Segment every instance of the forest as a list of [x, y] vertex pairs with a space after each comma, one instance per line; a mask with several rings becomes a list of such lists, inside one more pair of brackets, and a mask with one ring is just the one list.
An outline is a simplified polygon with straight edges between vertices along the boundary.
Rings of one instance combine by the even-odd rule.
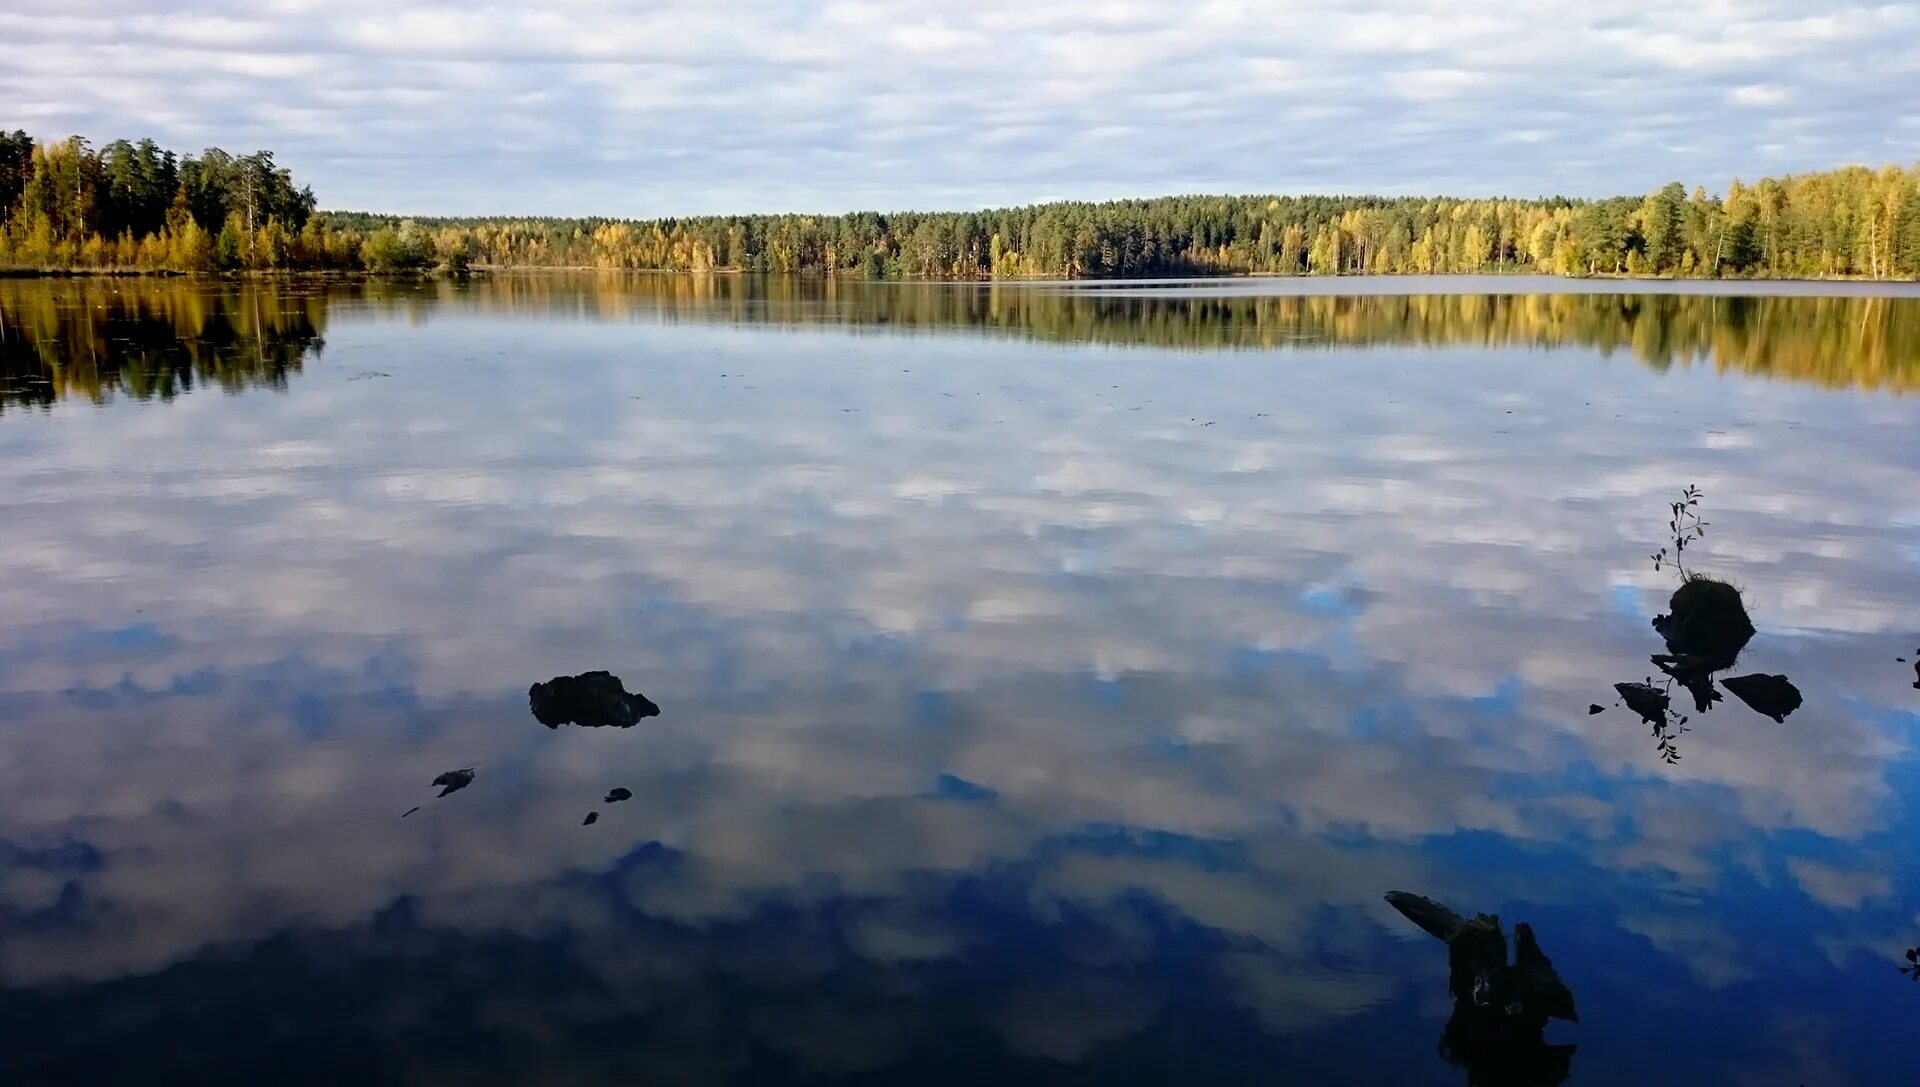
[[983, 211], [709, 216], [644, 220], [601, 218], [416, 218], [316, 210], [315, 197], [265, 150], [238, 157], [217, 149], [179, 156], [146, 140], [94, 147], [80, 137], [44, 143], [18, 131], [0, 136], [0, 268], [25, 271], [229, 273], [283, 271], [465, 274], [471, 267], [801, 273], [870, 278], [1084, 278], [1189, 275], [1300, 275], [1518, 273], [1735, 278], [1920, 278], [1920, 166], [1840, 169], [1732, 184], [1724, 194], [1672, 183], [1642, 197], [1512, 199], [1345, 196], [1179, 196], [1098, 203], [1064, 202]]

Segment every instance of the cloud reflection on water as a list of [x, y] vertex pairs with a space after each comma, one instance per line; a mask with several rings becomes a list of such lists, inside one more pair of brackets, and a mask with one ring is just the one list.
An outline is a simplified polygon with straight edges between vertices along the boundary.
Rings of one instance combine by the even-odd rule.
[[[801, 1002], [760, 1006], [754, 1037], [804, 1063], [841, 1072], [921, 1052], [937, 986], [882, 1013], [800, 995], [848, 966], [878, 987], [1004, 956], [1015, 917], [1067, 943], [1025, 978], [1007, 966], [968, 1013], [1016, 1054], [1078, 1060], [1175, 1012], [1189, 967], [1279, 1035], [1391, 1011], [1433, 989], [1431, 963], [1401, 955], [1379, 892], [1397, 886], [1488, 909], [1514, 901], [1598, 926], [1550, 937], [1563, 974], [1603, 972], [1607, 955], [1671, 960], [1685, 981], [1771, 1014], [1840, 985], [1863, 955], [1818, 951], [1900, 924], [1910, 693], [1897, 653], [1919, 572], [1900, 552], [1918, 440], [1903, 398], [1616, 365], [1581, 350], [1402, 347], [1201, 356], [953, 336], [904, 339], [691, 323], [586, 324], [453, 308], [409, 326], [350, 309], [326, 322], [327, 351], [283, 396], [201, 397], [8, 419], [0, 615], [0, 843], [0, 979], [13, 988], [126, 978], [286, 932], [321, 932], [350, 958], [397, 902], [424, 931], [551, 941], [609, 992], [652, 1006], [659, 978], [753, 977]], [[1645, 668], [1651, 616], [1671, 586], [1645, 563], [1668, 491], [1690, 481], [1711, 496], [1714, 570], [1747, 587], [1762, 649], [1808, 696], [1790, 727], [1724, 714], [1700, 723], [1681, 766], [1658, 767], [1630, 714], [1584, 712], [1612, 678]], [[527, 720], [528, 682], [606, 667], [669, 709], [633, 730], [548, 730]], [[1618, 1043], [1632, 1031], [1603, 1002], [1584, 1029], [1580, 1068], [1631, 1068]], [[436, 772], [472, 764], [477, 784], [396, 823]], [[583, 832], [580, 799], [618, 784], [636, 794]], [[1748, 948], [1785, 908], [1802, 928], [1768, 960]], [[606, 1010], [541, 1009], [561, 1034]], [[942, 794], [943, 774], [983, 791]]]

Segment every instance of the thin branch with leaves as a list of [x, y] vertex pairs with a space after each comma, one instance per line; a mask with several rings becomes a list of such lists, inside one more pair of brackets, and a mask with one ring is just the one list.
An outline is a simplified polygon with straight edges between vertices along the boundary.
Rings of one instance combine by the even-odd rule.
[[[1651, 737], [1657, 740], [1657, 751], [1666, 765], [1675, 765], [1682, 757], [1677, 746], [1678, 737], [1692, 730], [1687, 727], [1689, 717], [1669, 708], [1660, 722], [1652, 725]], [[1674, 679], [1669, 675], [1661, 686], [1670, 698]], [[1648, 677], [1646, 681], [1650, 686], [1653, 682], [1652, 677]]]
[[1651, 556], [1657, 573], [1669, 565], [1677, 570], [1683, 581], [1689, 579], [1694, 575], [1683, 565], [1682, 556], [1690, 543], [1703, 537], [1708, 524], [1700, 516], [1698, 507], [1702, 492], [1695, 486], [1690, 484], [1683, 491], [1681, 501], [1670, 503], [1671, 518], [1669, 524], [1672, 543], [1671, 548], [1663, 548]]
[[[1693, 579], [1694, 575], [1683, 563], [1684, 552], [1691, 543], [1703, 537], [1708, 523], [1700, 515], [1699, 507], [1703, 492], [1694, 484], [1684, 487], [1680, 501], [1669, 503], [1670, 517], [1668, 529], [1673, 543], [1650, 556], [1658, 573], [1670, 566], [1676, 570], [1683, 582]], [[1662, 760], [1669, 765], [1675, 764], [1681, 759], [1676, 740], [1687, 731], [1688, 717], [1670, 709], [1664, 709], [1662, 720], [1652, 725], [1652, 736], [1657, 742], [1657, 750]], [[1659, 687], [1670, 698], [1675, 678], [1670, 673]], [[1653, 685], [1653, 679], [1649, 677], [1646, 684]]]

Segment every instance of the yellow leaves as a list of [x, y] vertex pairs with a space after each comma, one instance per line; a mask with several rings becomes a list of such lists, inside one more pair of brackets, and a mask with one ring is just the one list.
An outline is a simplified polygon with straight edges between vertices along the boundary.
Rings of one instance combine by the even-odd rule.
[[607, 269], [618, 269], [632, 267], [628, 262], [633, 232], [625, 222], [617, 222], [600, 225], [591, 234], [592, 260], [595, 267]]

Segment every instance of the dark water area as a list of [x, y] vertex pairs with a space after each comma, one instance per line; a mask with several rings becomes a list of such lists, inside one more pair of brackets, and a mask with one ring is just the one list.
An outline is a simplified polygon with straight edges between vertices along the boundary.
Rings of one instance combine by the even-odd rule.
[[[1898, 970], [1920, 940], [1915, 681], [1920, 628], [1920, 299], [1898, 289], [1610, 292], [1542, 280], [1333, 282], [1268, 290], [562, 275], [425, 284], [0, 281], [0, 1083], [1100, 1083], [1873, 1084], [1909, 1081], [1920, 988]], [[1687, 640], [1680, 570], [1732, 583], [1751, 622], [1729, 659]], [[1476, 934], [1441, 943], [1386, 892], [1444, 902]], [[1561, 984], [1579, 1017], [1517, 1024]], [[1449, 971], [1490, 930], [1499, 965]], [[1766, 699], [1777, 674], [1801, 701], [1774, 719]]]

